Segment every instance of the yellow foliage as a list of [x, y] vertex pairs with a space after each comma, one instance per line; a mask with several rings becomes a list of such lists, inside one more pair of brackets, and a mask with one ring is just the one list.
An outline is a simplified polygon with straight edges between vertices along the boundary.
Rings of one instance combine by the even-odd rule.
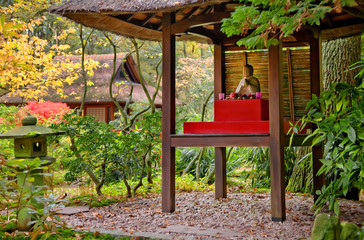
[[[0, 18], [0, 92], [0, 96], [7, 94], [14, 95], [18, 95], [25, 99], [36, 98], [46, 95], [50, 89], [55, 89], [58, 94], [63, 95], [62, 89], [65, 83], [70, 84], [79, 77], [80, 67], [80, 63], [76, 64], [69, 60], [55, 60], [55, 56], [64, 55], [63, 51], [70, 47], [66, 45], [52, 46], [50, 51], [45, 51], [48, 46], [47, 41], [36, 37], [30, 37], [25, 34], [20, 34], [20, 32], [26, 29], [31, 30], [33, 26], [41, 24], [44, 18], [39, 18], [35, 20], [30, 20], [29, 23], [24, 23], [6, 22], [4, 13]], [[95, 68], [91, 66], [86, 67], [91, 71]]]
[[[73, 62], [65, 56], [65, 52], [69, 50], [70, 46], [59, 44], [51, 46], [47, 41], [36, 37], [31, 37], [33, 29], [38, 28], [44, 24], [46, 17], [41, 14], [53, 2], [60, 2], [60, 0], [51, 1], [47, 0], [23, 0], [19, 1], [15, 1], [7, 7], [1, 7], [0, 12], [0, 97], [8, 94], [12, 96], [17, 95], [25, 99], [35, 98], [39, 99], [43, 96], [47, 95], [49, 90], [54, 89], [56, 93], [62, 97], [66, 97], [63, 93], [63, 88], [65, 84], [71, 84], [80, 76], [81, 70], [81, 64]], [[66, 38], [77, 30], [70, 26], [54, 36], [57, 43]], [[85, 64], [85, 69], [89, 75], [92, 75], [94, 70], [99, 67], [99, 63], [88, 59]]]

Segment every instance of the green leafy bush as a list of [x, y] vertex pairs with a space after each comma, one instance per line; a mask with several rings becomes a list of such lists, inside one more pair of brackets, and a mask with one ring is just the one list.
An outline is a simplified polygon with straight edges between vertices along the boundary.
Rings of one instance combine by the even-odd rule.
[[[64, 200], [47, 192], [47, 186], [39, 185], [39, 179], [47, 175], [43, 170], [45, 167], [42, 160], [37, 158], [33, 159], [17, 159], [9, 160], [0, 166], [0, 210], [8, 210], [5, 217], [2, 217], [0, 223], [4, 232], [0, 231], [0, 235], [6, 235], [5, 239], [16, 234], [15, 230], [19, 227], [23, 229], [25, 227], [30, 229], [31, 238], [34, 239], [41, 234], [45, 237], [49, 237], [57, 231], [57, 227], [64, 227], [65, 225], [62, 219], [57, 215], [55, 215], [53, 209], [60, 206]], [[38, 180], [38, 184], [34, 183]]]
[[356, 87], [343, 83], [339, 83], [330, 86], [328, 90], [322, 92], [320, 96], [313, 95], [312, 99], [307, 105], [308, 114], [302, 120], [302, 128], [308, 123], [312, 123], [317, 125], [317, 129], [307, 137], [312, 139], [312, 145], [320, 144], [324, 144], [324, 152], [322, 161], [323, 165], [318, 173], [327, 175], [327, 183], [322, 189], [317, 192], [320, 195], [315, 204], [320, 208], [329, 202], [329, 209], [334, 210], [336, 214], [340, 213], [339, 205], [337, 198], [348, 193], [351, 188], [364, 189], [364, 85]]
[[[68, 170], [66, 177], [71, 180], [82, 178], [85, 172], [95, 184], [98, 195], [102, 195], [101, 189], [104, 184], [117, 181], [123, 181], [127, 188], [129, 196], [134, 195], [137, 189], [143, 185], [142, 180], [146, 175], [153, 172], [158, 166], [160, 160], [161, 150], [161, 112], [157, 111], [158, 112], [145, 114], [131, 128], [122, 130], [113, 130], [112, 125], [96, 121], [95, 118], [89, 116], [79, 117], [72, 115], [66, 115], [64, 122], [60, 123], [57, 127], [65, 131], [70, 140], [70, 157], [66, 160], [64, 165]], [[133, 183], [130, 187], [129, 181]]]

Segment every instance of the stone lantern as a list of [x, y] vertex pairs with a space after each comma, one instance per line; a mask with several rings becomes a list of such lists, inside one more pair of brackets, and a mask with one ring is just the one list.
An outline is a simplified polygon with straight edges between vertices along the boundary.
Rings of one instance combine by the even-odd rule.
[[42, 162], [37, 167], [28, 172], [24, 168], [17, 166], [12, 166], [17, 168], [18, 171], [17, 176], [17, 183], [19, 187], [21, 187], [26, 197], [30, 197], [30, 207], [24, 206], [21, 209], [18, 214], [18, 222], [17, 229], [23, 231], [30, 230], [31, 226], [29, 223], [32, 219], [31, 208], [44, 208], [43, 191], [40, 189], [44, 188], [44, 179], [43, 168], [55, 162], [55, 158], [47, 156], [47, 147], [46, 136], [62, 134], [63, 133], [37, 124], [37, 118], [29, 115], [22, 119], [22, 126], [15, 128], [4, 134], [0, 135], [0, 139], [14, 139], [14, 150], [15, 160], [28, 159], [38, 159]]

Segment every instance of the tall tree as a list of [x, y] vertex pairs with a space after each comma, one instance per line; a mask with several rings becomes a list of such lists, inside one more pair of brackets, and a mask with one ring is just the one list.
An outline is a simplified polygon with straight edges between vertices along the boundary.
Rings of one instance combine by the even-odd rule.
[[359, 69], [350, 70], [350, 66], [360, 60], [361, 50], [361, 36], [359, 35], [355, 36], [333, 40], [323, 42], [322, 49], [322, 53], [323, 75], [324, 79], [323, 84], [324, 89], [328, 89], [329, 85], [333, 83], [345, 82], [351, 85], [355, 84], [354, 76], [358, 73]]

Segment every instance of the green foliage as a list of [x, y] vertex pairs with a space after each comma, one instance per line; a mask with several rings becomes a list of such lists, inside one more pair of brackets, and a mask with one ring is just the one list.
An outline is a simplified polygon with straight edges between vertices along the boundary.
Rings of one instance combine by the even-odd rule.
[[337, 216], [325, 214], [320, 214], [316, 216], [312, 232], [311, 240], [327, 240], [331, 239], [344, 240], [361, 240], [364, 232], [364, 228], [360, 229], [356, 224], [345, 222], [340, 223], [340, 219]]
[[[269, 147], [250, 147], [246, 148], [242, 156], [243, 162], [248, 168], [244, 170], [241, 177], [245, 181], [250, 180], [250, 186], [254, 188], [270, 188], [270, 162]], [[292, 174], [294, 166], [297, 156], [297, 148], [285, 148], [284, 158], [285, 160], [285, 184], [287, 185], [290, 178]]]
[[245, 165], [251, 167], [243, 171], [242, 176], [241, 176], [244, 181], [251, 180], [250, 186], [254, 188], [270, 188], [270, 167], [269, 148], [265, 147], [253, 147], [251, 148], [247, 148], [243, 158]]
[[244, 37], [237, 42], [239, 46], [244, 45], [250, 48], [262, 48], [271, 46], [279, 43], [278, 39], [288, 36], [301, 29], [303, 25], [320, 25], [320, 21], [329, 13], [332, 11], [340, 12], [344, 6], [354, 7], [358, 4], [353, 0], [331, 0], [319, 1], [313, 0], [295, 1], [277, 0], [279, 1], [263, 0], [239, 0], [244, 4], [236, 7], [230, 18], [223, 20], [222, 31], [229, 37], [236, 35]]
[[[98, 197], [94, 195], [86, 194], [88, 195], [84, 195], [73, 197], [70, 199], [68, 205], [74, 206], [75, 204], [76, 206], [83, 205], [90, 205], [90, 207], [101, 207], [106, 206], [122, 201], [123, 199], [112, 198]], [[115, 195], [112, 196], [115, 197]]]
[[302, 120], [304, 126], [308, 123], [313, 123], [317, 125], [317, 129], [307, 137], [312, 139], [312, 145], [319, 144], [324, 144], [324, 159], [321, 160], [323, 165], [317, 174], [324, 174], [330, 180], [322, 189], [317, 192], [320, 196], [315, 204], [321, 209], [328, 201], [330, 210], [334, 210], [337, 215], [340, 211], [337, 197], [347, 194], [351, 187], [355, 187], [360, 189], [364, 189], [364, 104], [364, 84], [358, 87], [354, 87], [344, 83], [338, 83], [331, 86], [318, 97], [314, 94], [312, 99], [307, 105], [308, 114]]
[[111, 125], [101, 122], [96, 121], [94, 117], [87, 116], [79, 117], [71, 114], [65, 116], [65, 121], [59, 124], [58, 127], [66, 132], [66, 135], [70, 137], [70, 149], [72, 150], [69, 161], [64, 164], [70, 170], [66, 175], [66, 179], [76, 179], [81, 173], [86, 172], [96, 184], [101, 184], [100, 188], [101, 188], [105, 179], [107, 171], [111, 162], [115, 161], [118, 156], [118, 149], [119, 145], [113, 140], [117, 138], [117, 133], [113, 131]]
[[[194, 176], [194, 179], [198, 181], [201, 180], [206, 183], [212, 183], [214, 180], [214, 173], [215, 169], [214, 160], [214, 148], [208, 147], [203, 148], [183, 148], [179, 149], [176, 153], [176, 170], [177, 174], [183, 175], [189, 175]], [[242, 167], [243, 163], [243, 158], [241, 158], [246, 148], [228, 148], [227, 155], [227, 159], [226, 168], [228, 177], [234, 176], [236, 170]]]
[[311, 147], [305, 146], [303, 147], [293, 147], [293, 149], [297, 149], [297, 156], [293, 166], [292, 173], [285, 191], [291, 192], [295, 192], [308, 193], [313, 194], [312, 165], [312, 154]]
[[[70, 240], [78, 239], [87, 240], [99, 239], [104, 240], [111, 240], [115, 239], [117, 238], [115, 237], [108, 234], [103, 234], [88, 232], [80, 232], [68, 228], [64, 229], [57, 229], [57, 232], [52, 235], [48, 236], [47, 235], [46, 233], [42, 233], [34, 239], [40, 240], [39, 239], [57, 240], [61, 239]], [[9, 240], [14, 240], [12, 239], [21, 240], [31, 240], [31, 236], [27, 235], [27, 233], [19, 232], [10, 232], [6, 229], [2, 228], [0, 228], [0, 239]], [[130, 237], [120, 237], [116, 239], [131, 239]]]
[[[161, 111], [144, 114], [135, 124], [132, 128], [125, 130], [113, 131], [112, 125], [97, 121], [91, 116], [78, 117], [71, 115], [66, 116], [65, 121], [57, 126], [61, 129], [65, 131], [70, 138], [71, 150], [69, 159], [64, 164], [68, 171], [65, 176], [68, 180], [81, 179], [84, 173], [88, 174], [92, 181], [95, 183], [98, 194], [101, 195], [101, 187], [106, 183], [118, 181], [122, 180], [128, 186], [128, 181], [135, 182], [136, 180], [144, 177], [147, 170], [153, 171], [158, 165], [160, 159], [161, 143], [161, 139], [160, 135], [161, 129]], [[133, 194], [139, 186], [136, 184], [132, 186]], [[132, 195], [131, 191], [128, 195]]]
[[[54, 214], [53, 209], [62, 205], [63, 200], [58, 197], [51, 194], [44, 195], [46, 187], [35, 184], [36, 178], [42, 178], [48, 174], [40, 172], [38, 171], [46, 167], [42, 167], [43, 162], [39, 159], [15, 159], [13, 160], [9, 160], [4, 164], [0, 165], [0, 210], [11, 209], [13, 210], [7, 212], [5, 216], [0, 219], [0, 226], [2, 226], [3, 232], [0, 231], [0, 236], [10, 239], [11, 233], [15, 233], [16, 227], [19, 223], [24, 224], [26, 223], [31, 225], [31, 229], [30, 236], [34, 239], [42, 233], [41, 239], [48, 237], [55, 233], [57, 227], [64, 227], [65, 225], [60, 217]], [[24, 213], [25, 211], [29, 213], [30, 218], [29, 221], [23, 221]]]
[[[15, 125], [15, 123], [19, 121], [19, 117], [17, 114], [19, 108], [14, 106], [9, 107], [5, 105], [1, 104], [0, 105], [0, 134], [2, 134], [12, 129]], [[5, 139], [0, 139], [0, 164], [2, 160], [9, 159], [13, 154], [13, 140]]]
[[200, 181], [195, 181], [195, 179], [192, 175], [188, 174], [187, 174], [183, 176], [176, 176], [176, 190], [180, 192], [185, 192], [200, 191], [204, 191], [213, 190], [213, 187], [207, 184]]
[[[178, 100], [184, 104], [177, 107], [177, 120], [184, 119], [181, 121], [201, 121], [201, 114], [203, 111], [203, 102], [206, 100], [213, 89], [213, 57], [205, 58], [198, 57], [200, 58], [180, 58], [177, 63], [176, 70], [176, 87], [177, 91], [176, 93]], [[208, 99], [208, 111], [206, 111], [205, 121], [212, 120], [213, 118], [213, 111], [211, 111], [213, 104], [213, 98]]]

